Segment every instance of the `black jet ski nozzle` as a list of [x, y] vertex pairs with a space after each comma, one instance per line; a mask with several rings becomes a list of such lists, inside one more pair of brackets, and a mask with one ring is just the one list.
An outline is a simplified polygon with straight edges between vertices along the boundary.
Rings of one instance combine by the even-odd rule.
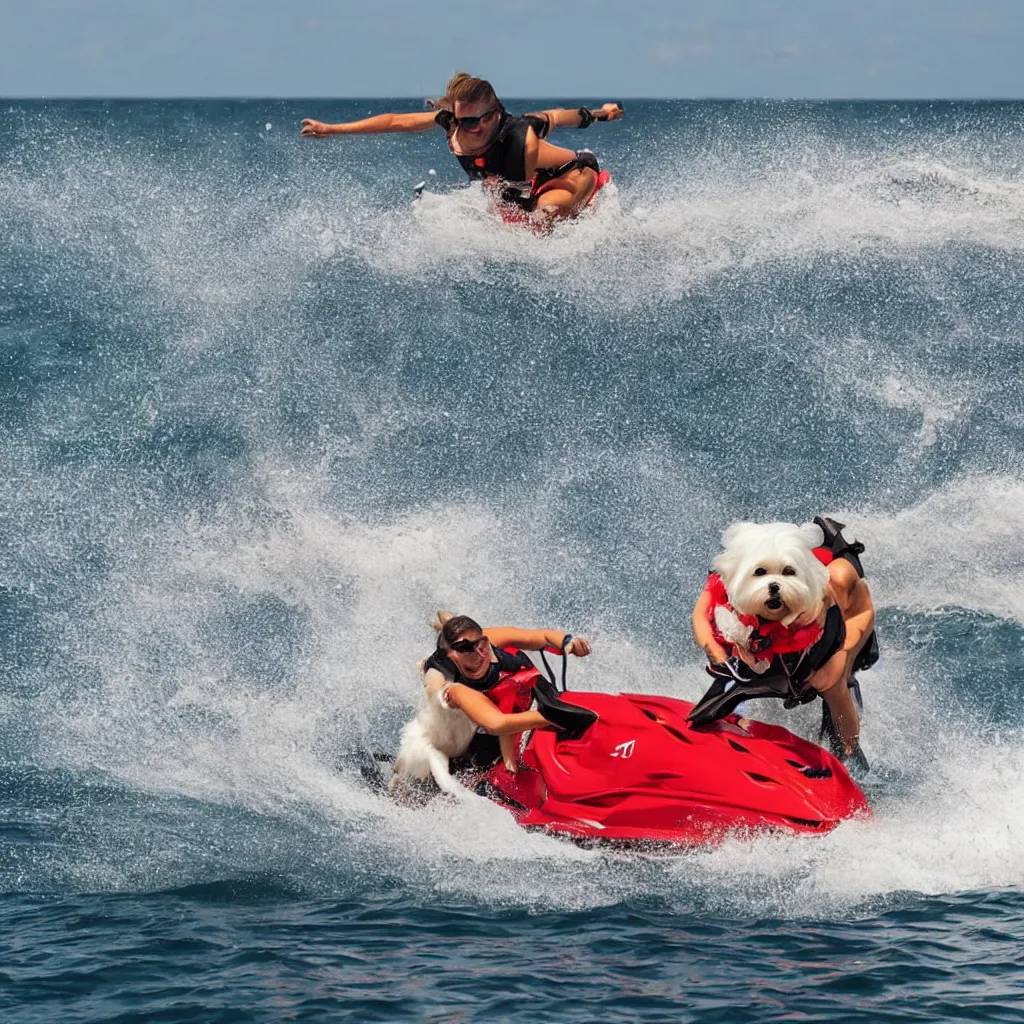
[[560, 738], [571, 739], [579, 739], [598, 718], [596, 712], [568, 702], [561, 698], [552, 682], [541, 676], [534, 685], [534, 694], [539, 712], [546, 720], [560, 729]]

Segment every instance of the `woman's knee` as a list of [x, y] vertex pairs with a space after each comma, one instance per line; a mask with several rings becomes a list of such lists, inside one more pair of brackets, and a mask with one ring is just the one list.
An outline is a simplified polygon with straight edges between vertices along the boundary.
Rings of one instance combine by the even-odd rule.
[[552, 189], [543, 193], [537, 200], [534, 208], [536, 212], [560, 214], [564, 215], [572, 211], [576, 203], [575, 193], [565, 189]]

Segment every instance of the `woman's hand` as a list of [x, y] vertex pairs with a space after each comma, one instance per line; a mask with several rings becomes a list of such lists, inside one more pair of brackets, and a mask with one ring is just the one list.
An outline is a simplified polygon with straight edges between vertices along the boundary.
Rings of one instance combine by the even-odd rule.
[[332, 134], [330, 130], [330, 126], [322, 122], [308, 118], [303, 120], [300, 135], [304, 137], [323, 137]]
[[710, 664], [723, 664], [727, 662], [728, 658], [728, 654], [722, 645], [712, 638], [708, 640], [704, 643], [702, 648]]
[[624, 109], [616, 103], [604, 103], [600, 109], [601, 113], [606, 115], [603, 119], [610, 121], [620, 119], [624, 116]]
[[574, 637], [566, 649], [566, 654], [572, 654], [577, 657], [585, 657], [591, 653], [591, 647], [588, 641], [581, 637]]
[[840, 649], [828, 661], [809, 677], [808, 681], [811, 686], [820, 693], [825, 693], [841, 682], [845, 683], [848, 677], [848, 669], [852, 659], [849, 652]]

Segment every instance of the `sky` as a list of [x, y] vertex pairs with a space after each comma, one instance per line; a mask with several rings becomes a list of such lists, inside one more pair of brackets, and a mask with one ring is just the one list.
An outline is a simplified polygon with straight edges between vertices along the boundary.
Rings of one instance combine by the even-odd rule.
[[461, 69], [491, 80], [500, 96], [572, 97], [596, 101], [632, 98], [747, 97], [800, 98], [1024, 98], [1024, 0], [547, 0], [247, 0], [0, 0], [0, 97], [420, 97], [439, 94], [450, 74]]

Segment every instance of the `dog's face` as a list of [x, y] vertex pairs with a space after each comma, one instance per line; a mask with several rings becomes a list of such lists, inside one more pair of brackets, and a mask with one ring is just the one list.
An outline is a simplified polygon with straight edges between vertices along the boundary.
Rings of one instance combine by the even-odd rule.
[[813, 548], [823, 543], [822, 530], [812, 522], [801, 526], [780, 522], [765, 524], [742, 522], [731, 525], [722, 535], [723, 549], [714, 561], [713, 567], [722, 580], [733, 608], [740, 614], [756, 616], [788, 625], [809, 623], [818, 617], [823, 605], [829, 581], [828, 571], [813, 553]]

